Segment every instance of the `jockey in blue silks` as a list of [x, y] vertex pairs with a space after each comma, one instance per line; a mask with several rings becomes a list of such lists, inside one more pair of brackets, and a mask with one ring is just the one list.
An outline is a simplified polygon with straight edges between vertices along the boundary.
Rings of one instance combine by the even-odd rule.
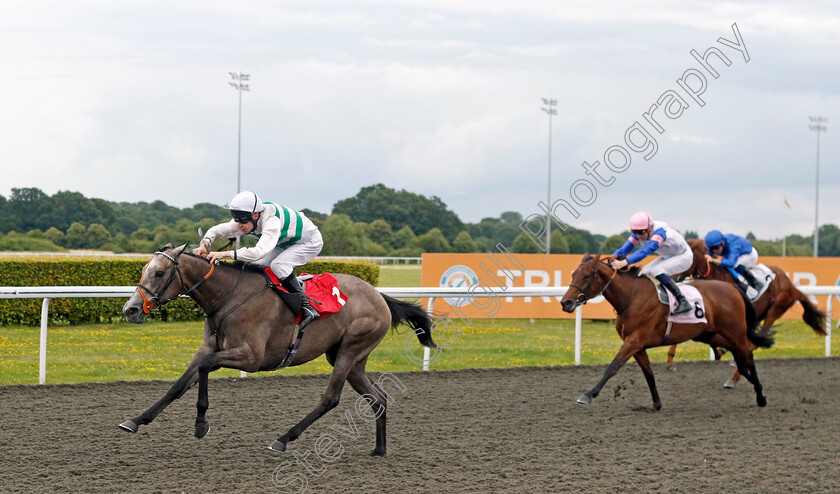
[[[677, 285], [670, 277], [689, 270], [693, 262], [693, 253], [682, 235], [663, 222], [659, 221], [654, 222], [647, 213], [641, 211], [636, 213], [631, 217], [630, 224], [631, 235], [622, 247], [615, 251], [612, 256], [616, 258], [610, 265], [616, 270], [638, 262], [655, 252], [660, 256], [642, 268], [639, 274], [644, 275], [649, 274], [654, 277], [674, 295], [678, 303], [677, 307], [673, 310], [674, 314], [684, 313], [692, 309]], [[625, 258], [638, 244], [642, 244], [642, 248]]]
[[758, 260], [758, 253], [749, 240], [743, 237], [733, 234], [723, 234], [717, 230], [712, 230], [705, 236], [705, 242], [710, 255], [705, 256], [710, 262], [727, 268], [736, 280], [738, 280], [738, 274], [742, 275], [749, 285], [759, 292], [763, 289], [764, 283], [753, 276], [748, 269], [755, 266]]

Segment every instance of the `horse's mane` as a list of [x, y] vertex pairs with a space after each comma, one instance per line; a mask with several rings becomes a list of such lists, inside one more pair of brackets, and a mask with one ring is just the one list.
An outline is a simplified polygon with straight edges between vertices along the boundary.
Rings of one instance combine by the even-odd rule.
[[[600, 253], [595, 256], [587, 253], [584, 257], [582, 262], [587, 262], [591, 260], [597, 256], [600, 262], [606, 264], [610, 262], [613, 259], [612, 256], [600, 254]], [[637, 277], [640, 267], [636, 266], [630, 266], [625, 270], [621, 270], [618, 272], [631, 274]]]
[[[244, 261], [237, 260], [232, 262], [220, 262], [216, 265], [225, 269], [243, 270], [242, 271], [260, 274], [264, 274], [264, 268]], [[195, 254], [190, 251], [185, 249], [180, 255], [185, 255], [205, 262], [209, 264], [210, 261], [206, 258], [199, 255]], [[174, 247], [168, 246], [159, 250], [163, 251], [167, 249], [175, 249]]]
[[699, 239], [687, 239], [686, 241], [690, 248], [693, 250], [701, 249], [705, 254], [706, 248], [705, 240], [697, 238]]

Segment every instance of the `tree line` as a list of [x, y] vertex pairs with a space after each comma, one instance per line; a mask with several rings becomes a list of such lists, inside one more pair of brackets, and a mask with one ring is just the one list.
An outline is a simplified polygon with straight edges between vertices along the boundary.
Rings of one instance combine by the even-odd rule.
[[[216, 224], [229, 219], [229, 212], [219, 205], [202, 203], [183, 209], [168, 205], [162, 201], [130, 203], [88, 198], [77, 192], [61, 191], [51, 196], [36, 188], [14, 188], [8, 199], [0, 195], [0, 251], [57, 251], [79, 249], [148, 253], [167, 243], [197, 242], [199, 226], [205, 231]], [[321, 230], [325, 244], [321, 255], [352, 256], [418, 256], [425, 252], [451, 252], [464, 253], [493, 251], [498, 242], [516, 253], [544, 253], [520, 228], [521, 214], [509, 210], [496, 218], [485, 218], [477, 223], [465, 223], [437, 196], [427, 197], [403, 190], [398, 191], [377, 183], [362, 189], [355, 196], [338, 201], [329, 214], [301, 209]], [[611, 253], [625, 241], [630, 232], [608, 236], [593, 234], [585, 230], [569, 228], [565, 231], [554, 230], [551, 235], [551, 253]], [[840, 256], [840, 228], [834, 225], [824, 225], [820, 227], [819, 256]], [[791, 235], [786, 238], [786, 256], [812, 256], [813, 237]], [[759, 240], [749, 233], [745, 236], [751, 240], [761, 255], [782, 255], [782, 240]], [[688, 231], [685, 238], [697, 238], [697, 232]], [[244, 245], [253, 245], [254, 240], [245, 240]]]

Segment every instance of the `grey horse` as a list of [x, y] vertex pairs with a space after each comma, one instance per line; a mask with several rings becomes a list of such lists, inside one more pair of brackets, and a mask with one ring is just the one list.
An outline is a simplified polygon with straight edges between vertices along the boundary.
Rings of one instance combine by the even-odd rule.
[[376, 417], [376, 445], [371, 455], [380, 456], [386, 453], [386, 408], [388, 396], [367, 374], [365, 368], [369, 355], [385, 336], [389, 328], [404, 323], [411, 327], [423, 346], [436, 347], [431, 335], [431, 318], [420, 306], [380, 294], [373, 286], [354, 276], [339, 274], [334, 275], [347, 300], [341, 311], [328, 317], [314, 321], [308, 325], [297, 352], [290, 352], [295, 330], [295, 316], [259, 271], [225, 263], [213, 264], [201, 257], [185, 252], [186, 246], [174, 247], [170, 244], [155, 254], [144, 268], [137, 290], [122, 308], [128, 322], [143, 323], [148, 313], [183, 294], [192, 297], [206, 314], [202, 343], [183, 374], [162, 398], [139, 416], [118, 425], [123, 430], [136, 433], [139, 426], [149, 424], [171, 403], [181, 397], [195, 382], [199, 383], [195, 437], [202, 439], [210, 429], [204, 415], [208, 408], [208, 373], [223, 367], [242, 370], [250, 373], [272, 370], [287, 364], [294, 366], [310, 361], [324, 354], [333, 368], [327, 388], [316, 408], [270, 445], [269, 449], [279, 452], [285, 451], [287, 443], [296, 439], [314, 422], [338, 404], [345, 381], [367, 399]]

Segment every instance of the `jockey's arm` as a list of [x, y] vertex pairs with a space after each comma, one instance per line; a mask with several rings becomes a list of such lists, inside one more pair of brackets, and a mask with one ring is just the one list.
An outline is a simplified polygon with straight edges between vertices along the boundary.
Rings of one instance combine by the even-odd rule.
[[740, 255], [739, 251], [731, 247], [727, 256], [721, 259], [720, 260], [719, 264], [724, 267], [729, 268], [734, 268], [737, 262], [737, 260]]
[[281, 221], [277, 218], [273, 216], [271, 217], [266, 217], [261, 226], [261, 234], [257, 243], [254, 247], [247, 248], [241, 248], [235, 251], [237, 260], [253, 262], [263, 258], [271, 252], [276, 247], [281, 234]]
[[235, 221], [231, 220], [231, 221], [219, 224], [212, 227], [207, 231], [201, 240], [198, 248], [193, 249], [193, 253], [199, 255], [204, 255], [210, 252], [211, 244], [218, 238], [228, 238], [241, 236], [242, 232], [237, 227]]
[[638, 240], [635, 234], [631, 234], [627, 241], [618, 249], [611, 256], [615, 258], [625, 257], [628, 253], [632, 251], [638, 243]]
[[659, 248], [666, 238], [666, 233], [664, 229], [660, 228], [653, 232], [652, 233], [649, 241], [645, 244], [643, 248], [630, 255], [627, 259], [629, 264], [634, 264], [642, 260], [659, 249]]
[[651, 240], [646, 243], [644, 247], [627, 257], [628, 264], [634, 264], [641, 261], [649, 255], [653, 253], [660, 247], [660, 243], [655, 240]]

